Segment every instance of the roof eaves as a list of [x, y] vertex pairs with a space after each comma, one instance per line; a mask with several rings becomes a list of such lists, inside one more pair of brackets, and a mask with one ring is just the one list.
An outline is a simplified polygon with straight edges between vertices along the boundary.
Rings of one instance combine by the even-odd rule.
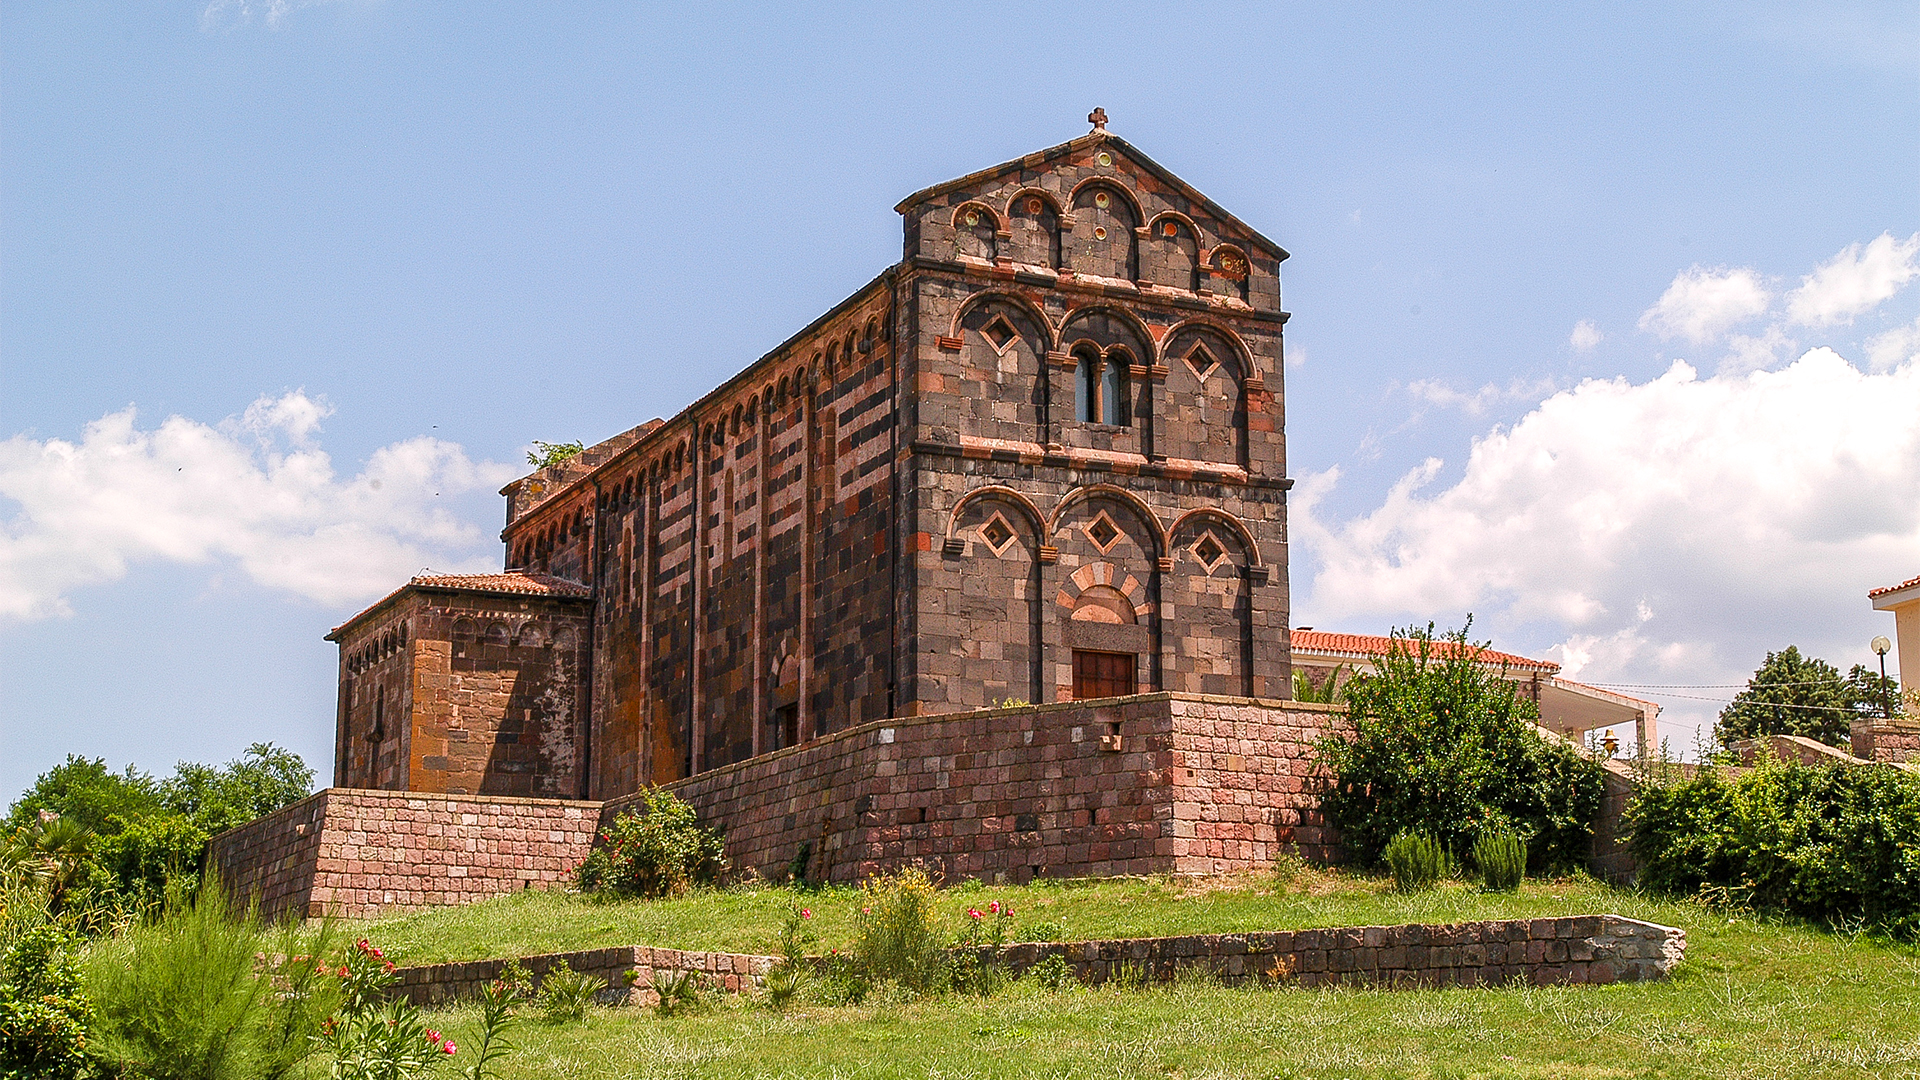
[[1014, 169], [1032, 166], [1098, 142], [1108, 142], [1122, 149], [1162, 181], [1180, 190], [1206, 209], [1208, 213], [1240, 230], [1283, 262], [1291, 256], [1284, 248], [1211, 199], [1192, 185], [1119, 136], [1101, 131], [1096, 131], [1062, 144], [923, 189], [908, 196], [895, 206], [896, 212], [904, 214], [907, 210], [924, 202], [979, 183]]

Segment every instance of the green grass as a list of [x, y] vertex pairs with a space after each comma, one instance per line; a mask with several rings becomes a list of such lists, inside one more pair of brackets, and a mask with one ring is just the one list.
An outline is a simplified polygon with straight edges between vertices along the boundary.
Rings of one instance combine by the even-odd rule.
[[[1012, 906], [1014, 939], [1073, 940], [1605, 913], [1647, 918], [1680, 910], [1667, 905], [1645, 908], [1644, 898], [1587, 880], [1529, 881], [1515, 894], [1486, 894], [1458, 881], [1427, 893], [1396, 894], [1389, 880], [1303, 869], [1286, 880], [1264, 873], [1201, 880], [1157, 878], [1044, 882], [1022, 887], [993, 887], [971, 882], [942, 892], [944, 914], [956, 930], [965, 910], [999, 900]], [[624, 944], [769, 954], [777, 951], [778, 931], [790, 905], [808, 907], [821, 950], [850, 943], [859, 900], [857, 888], [802, 890], [761, 887], [699, 893], [670, 901], [606, 901], [569, 893], [524, 892], [462, 907], [435, 909], [353, 925], [354, 933], [368, 935], [401, 965], [537, 954]]]
[[[1920, 1077], [1920, 950], [1856, 935], [1729, 915], [1582, 881], [1526, 882], [1519, 894], [1484, 894], [1460, 885], [1403, 897], [1379, 880], [1307, 871], [1286, 884], [1262, 874], [1200, 882], [1133, 880], [951, 890], [943, 896], [950, 916], [995, 898], [1015, 904], [1015, 923], [1058, 922], [1072, 938], [1466, 919], [1611, 911], [1688, 930], [1688, 958], [1669, 982], [1604, 987], [1415, 991], [1227, 989], [1198, 983], [1137, 992], [1074, 989], [1052, 994], [1018, 983], [1000, 996], [831, 1007], [812, 1003], [778, 1014], [748, 999], [721, 1000], [697, 1015], [663, 1018], [643, 1009], [593, 1009], [584, 1023], [556, 1027], [530, 1020], [515, 1030], [516, 1053], [501, 1062], [501, 1076], [534, 1078], [827, 1076], [1024, 1078], [1029, 1077]], [[526, 895], [376, 922], [365, 928], [404, 963], [618, 944], [650, 944], [769, 951], [788, 902], [811, 906], [822, 948], [847, 942], [855, 903], [852, 892], [761, 889], [701, 895], [675, 901], [606, 904], [560, 895]], [[478, 1008], [463, 1006], [436, 1014], [435, 1023], [470, 1046]]]

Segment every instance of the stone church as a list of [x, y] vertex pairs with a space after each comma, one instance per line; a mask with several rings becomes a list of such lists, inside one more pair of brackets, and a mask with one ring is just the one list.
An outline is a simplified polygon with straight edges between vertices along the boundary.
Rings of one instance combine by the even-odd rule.
[[901, 202], [903, 257], [819, 318], [667, 421], [655, 419], [506, 486], [503, 573], [418, 577], [329, 634], [341, 649], [335, 783], [343, 788], [605, 800], [803, 744], [873, 720], [1164, 691], [1244, 699], [1290, 696], [1281, 248], [1116, 135], [1097, 111], [1087, 136], [917, 192]]

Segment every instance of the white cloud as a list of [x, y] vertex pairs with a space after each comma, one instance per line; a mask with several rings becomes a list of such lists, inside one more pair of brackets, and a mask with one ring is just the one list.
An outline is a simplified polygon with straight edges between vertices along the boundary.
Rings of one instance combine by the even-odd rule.
[[1574, 350], [1582, 352], [1590, 351], [1602, 341], [1603, 336], [1592, 320], [1582, 320], [1577, 323], [1570, 336], [1569, 343]]
[[1433, 406], [1458, 409], [1475, 416], [1482, 415], [1495, 406], [1516, 401], [1534, 401], [1552, 390], [1556, 383], [1551, 379], [1529, 380], [1514, 380], [1504, 387], [1488, 383], [1471, 392], [1457, 390], [1442, 380], [1424, 379], [1407, 384], [1406, 390], [1412, 396]]
[[1772, 300], [1762, 278], [1751, 268], [1708, 269], [1696, 266], [1678, 274], [1662, 296], [1640, 318], [1638, 327], [1655, 333], [1663, 339], [1682, 338], [1698, 346], [1710, 343], [1732, 328], [1766, 312]]
[[376, 5], [381, 0], [209, 0], [199, 18], [200, 28], [205, 31], [225, 30], [259, 21], [271, 29], [278, 29], [284, 26], [296, 10], [329, 4], [352, 4], [363, 7]]
[[1913, 575], [1920, 551], [1920, 362], [1864, 373], [1827, 348], [1816, 348], [1781, 370], [1701, 378], [1683, 362], [1652, 381], [1592, 380], [1549, 397], [1509, 429], [1496, 428], [1474, 442], [1459, 481], [1431, 491], [1444, 466], [1435, 458], [1406, 473], [1375, 510], [1350, 520], [1329, 520], [1317, 511], [1339, 479], [1337, 469], [1303, 479], [1291, 510], [1295, 549], [1317, 567], [1296, 606], [1319, 625], [1457, 620], [1471, 610], [1488, 633], [1557, 641], [1560, 659], [1592, 678], [1694, 684], [1739, 681], [1767, 651], [1795, 642], [1845, 665], [1865, 640], [1866, 589]]
[[1868, 339], [1865, 343], [1871, 370], [1878, 372], [1889, 370], [1909, 361], [1920, 360], [1920, 319], [1916, 319], [1912, 324], [1891, 329]]
[[254, 402], [241, 417], [211, 426], [175, 415], [149, 431], [138, 428], [133, 407], [89, 423], [78, 443], [15, 436], [0, 443], [0, 495], [19, 503], [19, 512], [0, 522], [0, 619], [25, 620], [66, 613], [72, 590], [121, 578], [133, 563], [206, 564], [231, 560], [256, 582], [333, 605], [375, 598], [430, 562], [448, 570], [489, 565], [484, 534], [439, 507], [453, 495], [502, 483], [520, 471], [508, 465], [470, 461], [458, 445], [422, 437], [382, 447], [352, 479], [336, 479], [330, 457], [311, 442], [329, 408], [298, 391]]
[[1855, 242], [1802, 279], [1802, 284], [1787, 295], [1787, 314], [1794, 323], [1811, 326], [1826, 326], [1849, 322], [1889, 298], [1920, 273], [1920, 232], [1901, 242], [1887, 232], [1864, 246]]
[[1798, 343], [1788, 337], [1777, 323], [1753, 335], [1733, 334], [1728, 341], [1729, 354], [1717, 364], [1716, 375], [1743, 375], [1754, 371], [1772, 369], [1779, 361], [1782, 354], [1794, 348]]

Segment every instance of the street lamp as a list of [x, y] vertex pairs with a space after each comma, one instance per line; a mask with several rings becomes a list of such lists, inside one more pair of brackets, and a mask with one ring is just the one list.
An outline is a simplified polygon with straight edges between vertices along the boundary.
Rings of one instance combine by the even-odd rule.
[[1891, 648], [1891, 643], [1888, 638], [1883, 635], [1874, 637], [1870, 643], [1870, 647], [1879, 657], [1883, 711], [1886, 719], [1892, 719], [1885, 664], [1885, 656]]

